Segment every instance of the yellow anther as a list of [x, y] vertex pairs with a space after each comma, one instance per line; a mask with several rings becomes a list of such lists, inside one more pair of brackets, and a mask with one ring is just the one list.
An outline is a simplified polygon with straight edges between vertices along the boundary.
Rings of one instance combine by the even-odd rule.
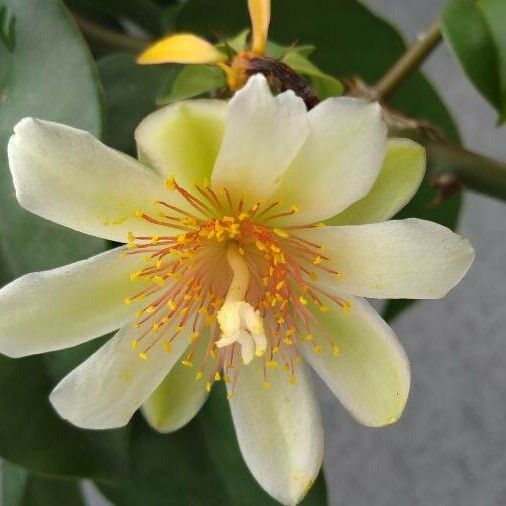
[[137, 348], [138, 344], [138, 340], [134, 339], [131, 342], [131, 349], [134, 350]]
[[274, 227], [273, 232], [280, 237], [284, 238], [288, 238], [289, 236], [289, 234], [285, 231], [283, 229], [275, 228]]
[[150, 314], [154, 312], [156, 308], [155, 306], [151, 305], [149, 306], [148, 306], [145, 310], [146, 313]]
[[269, 286], [268, 285], [269, 278], [267, 277], [263, 277], [262, 280], [262, 285], [265, 287]]
[[320, 311], [323, 312], [328, 312], [329, 310], [329, 308], [328, 307], [324, 305], [320, 305], [319, 308]]
[[213, 348], [211, 348], [210, 353], [211, 358], [215, 359], [217, 355], [216, 349], [213, 345]]
[[263, 385], [264, 389], [268, 390], [270, 389], [272, 385], [271, 382], [267, 381], [264, 381]]
[[209, 381], [208, 381], [205, 386], [207, 392], [210, 392], [212, 387], [212, 383]]
[[128, 241], [129, 243], [133, 243], [135, 241], [136, 237], [132, 232], [128, 232]]
[[186, 358], [181, 361], [181, 364], [185, 366], [190, 368], [193, 367], [193, 363], [190, 358]]
[[195, 331], [190, 335], [189, 342], [192, 343], [196, 341], [200, 335], [198, 331]]
[[185, 244], [187, 242], [187, 238], [186, 234], [182, 234], [178, 235], [176, 240], [178, 244]]
[[352, 303], [349, 301], [342, 301], [342, 309], [343, 313], [348, 314], [351, 312], [352, 307]]
[[201, 371], [197, 371], [195, 375], [195, 379], [196, 381], [200, 380], [203, 376], [203, 372]]
[[192, 295], [189, 294], [185, 294], [183, 298], [186, 301], [188, 301], [192, 299]]
[[166, 340], [163, 343], [163, 347], [165, 352], [171, 352], [172, 348], [172, 343], [170, 341]]
[[256, 246], [258, 250], [263, 251], [267, 250], [266, 249], [264, 243], [258, 240], [255, 243]]
[[299, 302], [303, 305], [307, 305], [308, 303], [308, 301], [302, 296], [299, 297]]
[[173, 299], [169, 299], [169, 301], [167, 303], [168, 308], [172, 310], [173, 311], [178, 307]]
[[174, 176], [170, 177], [165, 180], [165, 184], [167, 188], [167, 189], [172, 190], [176, 189], [176, 182]]
[[220, 381], [222, 379], [221, 375], [219, 371], [217, 371], [214, 376], [214, 380], [216, 381]]
[[293, 340], [291, 338], [287, 337], [286, 336], [283, 340], [283, 342], [287, 345], [293, 345]]
[[138, 218], [141, 218], [143, 216], [143, 212], [139, 210], [137, 210], [134, 212], [134, 216]]
[[176, 333], [180, 333], [184, 328], [184, 326], [180, 325], [177, 327], [176, 327], [175, 331]]
[[318, 281], [318, 275], [314, 272], [310, 272], [309, 275], [311, 280], [314, 282]]
[[157, 286], [161, 287], [165, 285], [165, 281], [163, 277], [159, 276], [154, 276], [152, 279], [152, 280]]
[[335, 356], [339, 356], [341, 352], [340, 348], [337, 344], [333, 344], [332, 349], [334, 357]]
[[326, 227], [326, 224], [322, 222], [320, 222], [316, 224], [316, 227], [321, 228]]
[[243, 221], [251, 216], [248, 213], [244, 212], [243, 212], [239, 214], [238, 219], [241, 221]]
[[294, 327], [292, 327], [288, 329], [285, 334], [287, 337], [291, 336], [295, 334], [296, 330]]
[[185, 315], [189, 310], [189, 306], [187, 306], [183, 307], [180, 311], [180, 314], [183, 315]]
[[235, 394], [235, 392], [229, 392], [227, 395], [227, 400], [230, 400], [234, 398]]
[[145, 352], [141, 352], [138, 356], [140, 359], [144, 360], [148, 360], [148, 356]]
[[158, 235], [154, 235], [153, 237], [152, 235], [150, 242], [154, 245], [158, 243], [159, 241], [159, 237]]
[[133, 300], [129, 297], [125, 297], [127, 298], [124, 298], [124, 302], [126, 305], [130, 305], [132, 301]]
[[294, 385], [297, 381], [297, 376], [295, 374], [291, 374], [293, 375], [290, 375], [289, 380], [288, 380], [291, 385]]
[[321, 353], [323, 350], [322, 346], [318, 345], [316, 345], [313, 347], [313, 351], [316, 353]]
[[139, 271], [132, 273], [130, 276], [130, 280], [133, 281], [139, 278], [141, 274], [141, 271]]
[[291, 210], [293, 213], [297, 213], [299, 210], [297, 206], [296, 205], [292, 205]]
[[225, 375], [223, 375], [223, 379], [224, 383], [228, 384], [231, 381], [229, 376]]
[[245, 250], [241, 247], [238, 248], [238, 253], [243, 256], [245, 254]]
[[313, 259], [313, 264], [317, 265], [321, 263], [322, 261], [321, 255], [320, 257], [319, 255], [317, 256]]
[[152, 330], [153, 332], [157, 332], [159, 330], [160, 324], [158, 323], [154, 323], [152, 326]]
[[272, 369], [277, 368], [278, 364], [278, 362], [274, 360], [269, 360], [268, 362], [267, 360], [266, 366]]
[[284, 287], [285, 283], [284, 281], [280, 281], [276, 286], [276, 290], [280, 290]]
[[134, 317], [136, 318], [140, 318], [143, 312], [142, 310], [139, 310], [135, 312]]
[[308, 334], [307, 336], [306, 334], [305, 340], [309, 341], [313, 341], [314, 339], [313, 335], [312, 334]]
[[273, 355], [279, 352], [280, 349], [279, 346], [274, 346], [272, 349], [272, 353]]

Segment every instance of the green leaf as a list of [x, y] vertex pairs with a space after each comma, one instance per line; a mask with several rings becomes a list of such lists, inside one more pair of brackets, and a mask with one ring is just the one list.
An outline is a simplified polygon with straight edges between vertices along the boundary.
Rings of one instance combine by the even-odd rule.
[[98, 13], [110, 15], [119, 18], [127, 18], [154, 35], [161, 35], [161, 26], [163, 19], [163, 9], [151, 0], [66, 0], [66, 3], [72, 8], [77, 8], [83, 12], [90, 12], [94, 14]]
[[170, 87], [176, 73], [175, 67], [159, 66], [142, 66], [135, 63], [135, 57], [130, 54], [123, 54], [119, 53], [107, 56], [98, 61], [99, 74], [104, 88], [106, 112], [106, 129], [103, 141], [108, 145], [129, 154], [135, 154], [134, 135], [134, 130], [143, 118], [156, 109], [156, 100], [162, 91]]
[[13, 360], [0, 355], [0, 411], [2, 415], [0, 423], [0, 455], [33, 471], [55, 475], [84, 476], [113, 480], [114, 474], [106, 455], [101, 455], [90, 443], [86, 432], [79, 430], [60, 419], [49, 404], [48, 396], [54, 384], [39, 356]]
[[[131, 469], [117, 488], [98, 484], [105, 495], [117, 504], [129, 506], [178, 506], [182, 504], [233, 506], [274, 506], [278, 503], [262, 490], [248, 471], [239, 450], [223, 385], [216, 384], [210, 398], [197, 418], [181, 430], [171, 434], [162, 435], [151, 430], [138, 414], [133, 418], [130, 451]], [[320, 477], [307, 497], [301, 504], [305, 506], [320, 506], [326, 504], [326, 492], [324, 480]]]
[[14, 277], [27, 271], [49, 268], [97, 253], [104, 248], [104, 241], [73, 232], [39, 218], [21, 209], [16, 201], [10, 173], [8, 169], [6, 147], [14, 125], [24, 116], [33, 116], [66, 123], [99, 134], [101, 129], [101, 103], [96, 73], [87, 48], [64, 7], [57, 0], [3, 0], [10, 14], [16, 18], [16, 45], [12, 54], [0, 43], [0, 99], [2, 110], [0, 117], [0, 211], [2, 215], [0, 222], [0, 252], [5, 269]]
[[186, 65], [179, 73], [175, 79], [171, 90], [169, 94], [158, 100], [158, 104], [168, 104], [177, 101], [195, 97], [208, 93], [227, 86], [226, 77], [223, 71], [216, 66], [196, 65]]
[[15, 27], [16, 19], [14, 16], [10, 16], [5, 6], [0, 5], [0, 40], [7, 48], [11, 52], [14, 50], [16, 41], [15, 36]]
[[[2, 108], [0, 119], [0, 209], [2, 216], [0, 223], [0, 280], [5, 282], [26, 271], [50, 268], [98, 253], [106, 247], [105, 241], [73, 232], [39, 218], [21, 209], [15, 199], [10, 173], [8, 169], [6, 147], [14, 125], [21, 118], [29, 115], [62, 122], [100, 134], [102, 110], [96, 71], [85, 44], [62, 4], [56, 0], [8, 0], [6, 4], [10, 14], [16, 17], [16, 45], [12, 55], [0, 44], [0, 65]], [[0, 357], [0, 455], [31, 470], [45, 473], [87, 476], [112, 480], [121, 464], [114, 460], [121, 453], [105, 451], [113, 445], [109, 439], [96, 433], [87, 433], [71, 426], [59, 418], [49, 404], [48, 396], [57, 381], [50, 377], [43, 357], [33, 357], [17, 360]]]
[[450, 0], [443, 11], [441, 20], [443, 33], [447, 42], [452, 49], [469, 78], [481, 93], [498, 112], [500, 123], [506, 121], [506, 31], [505, 27], [506, 13], [506, 2], [502, 0]]
[[51, 504], [55, 505], [76, 506], [84, 506], [85, 504], [77, 481], [57, 479], [49, 477], [44, 477], [32, 474], [20, 467], [5, 461], [2, 465], [2, 506], [46, 506]]
[[298, 51], [291, 51], [284, 56], [282, 61], [300, 74], [310, 77], [313, 87], [314, 87], [318, 97], [322, 100], [332, 96], [340, 96], [343, 92], [344, 88], [340, 81], [329, 74], [323, 72]]

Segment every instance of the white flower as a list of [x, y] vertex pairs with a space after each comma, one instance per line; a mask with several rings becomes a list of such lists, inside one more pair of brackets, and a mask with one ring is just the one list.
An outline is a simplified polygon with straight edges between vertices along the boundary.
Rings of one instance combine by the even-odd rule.
[[[24, 276], [0, 290], [0, 352], [15, 357], [61, 349], [82, 343], [119, 328], [115, 336], [58, 384], [50, 398], [60, 415], [79, 427], [99, 429], [124, 426], [140, 406], [154, 428], [168, 433], [187, 423], [202, 406], [214, 381], [225, 380], [240, 447], [251, 472], [268, 493], [286, 505], [300, 501], [321, 468], [323, 445], [321, 419], [305, 363], [309, 363], [357, 420], [368, 426], [382, 426], [397, 420], [405, 407], [410, 381], [408, 361], [393, 331], [360, 296], [380, 298], [436, 298], [444, 296], [464, 275], [474, 258], [470, 243], [442, 226], [417, 219], [385, 222], [411, 198], [424, 175], [424, 149], [409, 140], [388, 140], [379, 105], [346, 98], [327, 99], [308, 113], [301, 99], [289, 91], [273, 98], [264, 77], [257, 75], [229, 102], [200, 100], [175, 104], [149, 115], [136, 130], [140, 162], [107, 147], [88, 134], [66, 126], [29, 118], [18, 124], [7, 148], [18, 200], [23, 207], [43, 217], [76, 230], [128, 245], [59, 269]], [[322, 226], [321, 222], [330, 219], [339, 226]]]

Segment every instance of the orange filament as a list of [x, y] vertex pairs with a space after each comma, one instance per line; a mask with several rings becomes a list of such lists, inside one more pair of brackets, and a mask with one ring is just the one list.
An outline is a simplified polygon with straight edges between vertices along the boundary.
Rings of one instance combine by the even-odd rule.
[[[217, 347], [222, 334], [217, 317], [229, 290], [233, 274], [226, 259], [228, 246], [235, 242], [236, 250], [247, 266], [249, 273], [244, 299], [261, 317], [268, 343], [266, 352], [255, 359], [263, 361], [263, 385], [270, 389], [269, 371], [284, 363], [290, 384], [297, 381], [298, 347], [309, 346], [318, 354], [324, 348], [314, 343], [313, 334], [322, 337], [326, 348], [336, 356], [341, 355], [341, 349], [314, 314], [330, 310], [323, 301], [348, 313], [351, 308], [350, 303], [317, 286], [318, 272], [340, 275], [332, 266], [331, 259], [322, 253], [322, 246], [303, 238], [303, 229], [322, 226], [318, 223], [280, 229], [270, 224], [272, 220], [297, 213], [297, 207], [271, 215], [273, 210], [279, 208], [280, 202], [255, 202], [248, 204], [242, 195], [236, 201], [227, 189], [215, 190], [207, 184], [195, 185], [198, 197], [183, 188], [172, 178], [165, 183], [168, 189], [179, 193], [193, 210], [183, 209], [163, 201], [157, 202], [162, 212], [155, 218], [140, 211], [135, 214], [141, 220], [160, 226], [160, 234], [153, 236], [139, 236], [129, 233], [126, 255], [142, 255], [146, 257], [146, 266], [131, 275], [132, 281], [148, 281], [147, 286], [125, 300], [127, 304], [136, 303], [140, 306], [133, 325], [139, 332], [131, 346], [142, 360], [148, 360], [154, 344], [161, 342], [165, 351], [171, 353], [174, 340], [185, 339], [189, 347], [180, 361], [184, 366], [196, 367], [195, 380], [205, 379], [204, 387], [210, 390], [214, 382], [222, 379], [229, 384], [229, 398], [233, 397], [242, 363], [238, 343]], [[198, 365], [199, 349], [204, 351]]]

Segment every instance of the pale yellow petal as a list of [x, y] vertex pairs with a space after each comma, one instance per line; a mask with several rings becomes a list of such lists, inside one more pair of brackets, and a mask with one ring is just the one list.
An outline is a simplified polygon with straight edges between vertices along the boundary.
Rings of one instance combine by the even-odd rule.
[[211, 64], [223, 61], [227, 58], [211, 44], [204, 39], [192, 34], [175, 34], [164, 38], [156, 42], [146, 49], [137, 59], [137, 63], [142, 64], [158, 64], [169, 63], [192, 64]]
[[252, 51], [257, 54], [261, 55], [264, 54], [268, 36], [268, 31], [271, 13], [271, 0], [248, 0], [248, 5], [252, 26]]

